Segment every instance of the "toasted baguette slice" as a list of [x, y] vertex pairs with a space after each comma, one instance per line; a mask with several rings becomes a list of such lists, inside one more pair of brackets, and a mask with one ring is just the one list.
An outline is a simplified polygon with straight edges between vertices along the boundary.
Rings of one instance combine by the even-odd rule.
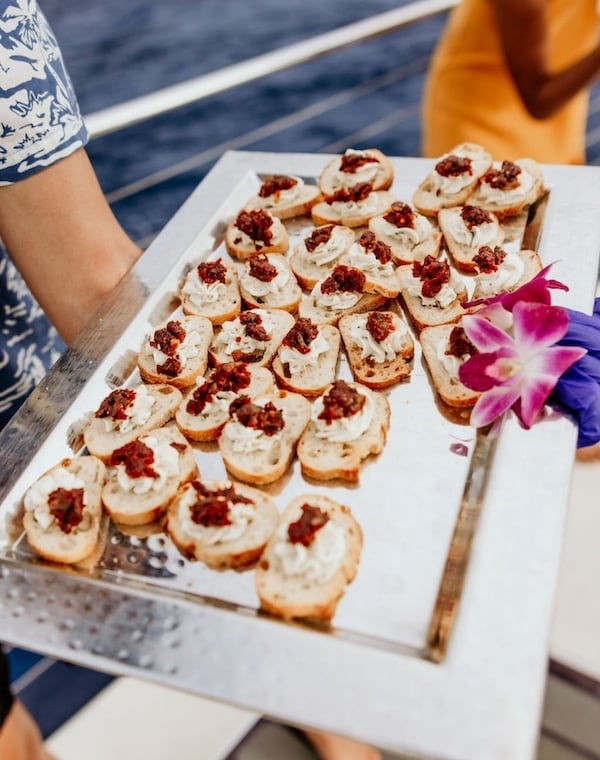
[[[76, 458], [64, 460], [41, 476], [28, 490], [24, 498], [23, 524], [29, 545], [39, 556], [49, 561], [65, 564], [75, 564], [82, 561], [93, 553], [99, 541], [102, 513], [102, 508], [100, 496], [105, 474], [105, 467], [101, 460], [92, 456], [81, 456]], [[67, 494], [75, 490], [83, 489], [83, 508], [80, 522], [71, 528], [67, 522], [64, 530], [57, 519], [51, 513], [47, 498], [58, 489], [64, 489]], [[70, 501], [67, 496], [67, 501], [64, 505], [68, 517]]]
[[286, 258], [278, 254], [255, 254], [245, 261], [243, 273], [240, 278], [240, 291], [245, 304], [249, 308], [258, 308], [281, 309], [292, 313], [296, 312], [301, 299], [302, 292]]
[[355, 234], [352, 229], [343, 226], [330, 224], [315, 228], [312, 233], [301, 240], [296, 246], [290, 258], [290, 266], [302, 288], [311, 289], [317, 281], [325, 279], [342, 257], [350, 249], [355, 239]]
[[425, 327], [457, 321], [466, 312], [461, 304], [467, 301], [468, 295], [466, 287], [463, 280], [453, 272], [448, 285], [453, 291], [445, 290], [439, 296], [448, 294], [448, 298], [453, 299], [443, 306], [433, 300], [432, 304], [424, 304], [420, 294], [422, 285], [421, 281], [412, 275], [412, 266], [406, 265], [398, 268], [398, 274], [400, 279], [402, 301], [416, 329], [420, 330]]
[[316, 304], [312, 295], [303, 295], [298, 313], [300, 317], [309, 319], [317, 324], [322, 325], [330, 324], [336, 326], [341, 316], [352, 313], [361, 313], [380, 308], [386, 305], [389, 299], [385, 296], [378, 294], [364, 294], [360, 298], [354, 305], [344, 309], [333, 309]]
[[[311, 494], [296, 497], [281, 515], [279, 526], [269, 541], [255, 572], [256, 588], [262, 610], [287, 619], [301, 618], [327, 622], [333, 618], [337, 605], [347, 586], [355, 577], [359, 565], [363, 539], [361, 528], [348, 507], [337, 502], [324, 495]], [[288, 531], [290, 524], [295, 523], [302, 517], [304, 505], [317, 508], [328, 517], [327, 522], [316, 531], [312, 543], [307, 547], [290, 542]], [[318, 549], [323, 544], [340, 541], [344, 548], [343, 556], [331, 566], [324, 565], [320, 559]], [[322, 577], [315, 578], [295, 562], [294, 571], [286, 568], [284, 556], [289, 553], [297, 557], [300, 548], [313, 569], [316, 563], [322, 572]], [[330, 552], [322, 552], [327, 557]]]
[[502, 292], [513, 291], [533, 278], [542, 268], [542, 262], [537, 252], [531, 250], [523, 249], [517, 252], [507, 253], [503, 261], [499, 266], [497, 271], [488, 274], [480, 273], [475, 278], [475, 287], [473, 293], [473, 299], [485, 298], [496, 295]]
[[444, 237], [445, 245], [456, 268], [463, 272], [471, 274], [477, 272], [477, 265], [473, 260], [482, 246], [488, 246], [494, 248], [501, 245], [504, 239], [504, 231], [496, 215], [472, 204], [467, 204], [463, 206], [440, 210], [437, 218]]
[[479, 397], [479, 392], [471, 390], [462, 384], [458, 377], [458, 368], [468, 355], [460, 358], [445, 354], [449, 347], [449, 337], [456, 324], [445, 324], [432, 327], [426, 327], [421, 332], [419, 338], [423, 354], [435, 390], [444, 403], [452, 407], [465, 408], [473, 406]]
[[282, 392], [282, 394], [264, 397], [256, 401], [256, 406], [262, 409], [269, 403], [282, 413], [284, 423], [283, 428], [270, 436], [257, 429], [244, 426], [236, 415], [226, 423], [219, 438], [219, 447], [225, 466], [230, 474], [242, 481], [254, 485], [262, 485], [274, 482], [283, 476], [291, 463], [294, 456], [297, 442], [310, 418], [311, 408], [310, 402], [301, 395]]
[[245, 260], [255, 253], [287, 253], [289, 242], [287, 230], [279, 218], [268, 211], [260, 210], [242, 210], [234, 220], [228, 226], [225, 236], [225, 245], [231, 256], [241, 261]]
[[345, 153], [332, 159], [324, 168], [319, 178], [319, 187], [324, 195], [330, 196], [343, 189], [347, 189], [362, 183], [370, 183], [374, 191], [387, 190], [392, 185], [394, 174], [393, 165], [389, 158], [377, 149], [356, 150], [348, 149]]
[[470, 199], [472, 203], [486, 210], [494, 213], [501, 220], [518, 214], [541, 197], [545, 191], [542, 169], [538, 163], [530, 158], [522, 158], [512, 162], [506, 162], [507, 166], [515, 165], [522, 170], [517, 179], [519, 184], [514, 188], [501, 189], [490, 186], [490, 179], [496, 178], [503, 167], [497, 165], [483, 177], [480, 184]]
[[[102, 492], [102, 501], [109, 516], [116, 522], [130, 526], [142, 525], [156, 521], [163, 515], [170, 501], [175, 495], [180, 485], [196, 476], [197, 468], [193, 451], [185, 438], [173, 424], [151, 432], [136, 440], [152, 450], [153, 460], [150, 464], [152, 469], [157, 473], [157, 477], [147, 478], [128, 478], [125, 473], [127, 465], [127, 460], [122, 464], [116, 464], [117, 459], [121, 460], [136, 443], [128, 444], [125, 449], [117, 449], [108, 461], [107, 477]], [[164, 458], [167, 452], [173, 460], [167, 465]], [[124, 482], [132, 486], [129, 490], [122, 486]], [[136, 492], [133, 488], [138, 488], [142, 492]]]
[[331, 436], [336, 434], [336, 419], [330, 426], [318, 418], [323, 405], [322, 401], [331, 391], [331, 387], [323, 396], [317, 399], [313, 408], [312, 417], [298, 444], [297, 453], [303, 475], [318, 480], [329, 480], [337, 478], [358, 483], [362, 461], [371, 455], [379, 454], [385, 445], [389, 425], [390, 413], [389, 403], [385, 396], [357, 383], [346, 383], [368, 399], [362, 412], [368, 414], [372, 409], [372, 416], [366, 430], [353, 440], [330, 440], [321, 436], [331, 427]]
[[438, 256], [441, 247], [442, 235], [439, 229], [425, 216], [417, 212], [408, 205], [400, 202], [394, 202], [391, 207], [385, 214], [372, 218], [368, 225], [370, 231], [374, 234], [376, 239], [389, 247], [396, 264], [411, 263], [415, 261], [422, 261], [427, 255]]
[[173, 386], [165, 384], [145, 385], [143, 384], [131, 389], [115, 389], [105, 398], [83, 431], [84, 441], [90, 453], [104, 460], [116, 449], [142, 435], [166, 424], [173, 416], [182, 399], [182, 393]]
[[338, 224], [353, 228], [366, 225], [372, 217], [382, 214], [393, 203], [393, 196], [389, 191], [370, 191], [363, 200], [335, 200], [336, 196], [330, 196], [325, 200], [314, 205], [311, 212], [312, 219], [315, 225]]
[[[273, 361], [272, 370], [280, 387], [310, 397], [320, 395], [335, 379], [341, 341], [338, 329], [332, 325], [318, 325], [317, 330], [317, 336], [309, 343], [310, 351], [304, 354], [293, 348], [282, 343]], [[298, 326], [298, 321], [294, 327]]]
[[[492, 165], [492, 155], [480, 145], [473, 143], [462, 143], [437, 160], [433, 169], [421, 183], [413, 195], [413, 203], [418, 211], [428, 216], [436, 216], [441, 209], [464, 204], [476, 190], [482, 177]], [[454, 173], [451, 166], [450, 176], [444, 176], [444, 167], [451, 163], [458, 163], [455, 159], [470, 159], [470, 166], [467, 171]]]
[[[269, 394], [274, 391], [274, 381], [271, 372], [266, 368], [240, 362], [222, 364], [210, 371], [204, 379], [200, 380], [196, 388], [190, 389], [184, 396], [175, 415], [176, 424], [187, 439], [195, 441], [210, 441], [217, 440], [224, 425], [230, 419], [229, 405], [240, 392], [252, 398]], [[204, 391], [205, 387], [210, 397], [203, 406]]]
[[[283, 310], [261, 308], [243, 312], [236, 319], [224, 323], [216, 334], [210, 347], [209, 354], [211, 362], [214, 366], [231, 361], [245, 361], [258, 366], [269, 366], [282, 340], [294, 323], [294, 317], [289, 313]], [[255, 340], [247, 334], [247, 326], [244, 322], [248, 317], [248, 313], [256, 313], [259, 317], [269, 339], [265, 341]]]
[[391, 321], [394, 329], [383, 341], [378, 341], [367, 328], [369, 315], [365, 314], [346, 315], [341, 318], [338, 325], [347, 355], [351, 371], [356, 381], [374, 390], [381, 390], [406, 379], [411, 373], [414, 354], [414, 342], [403, 319], [392, 311], [371, 312], [374, 316], [380, 314]]
[[392, 255], [391, 249], [387, 245], [377, 242], [372, 232], [367, 231], [353, 244], [348, 253], [341, 257], [339, 263], [358, 269], [365, 275], [364, 292], [382, 295], [388, 298], [394, 298], [398, 295], [400, 286], [396, 271], [397, 266]]
[[241, 298], [237, 271], [234, 264], [226, 259], [219, 258], [215, 261], [201, 262], [192, 268], [187, 274], [181, 286], [179, 293], [182, 309], [186, 315], [202, 316], [207, 318], [215, 325], [220, 325], [225, 321], [236, 317], [241, 312]]
[[322, 199], [321, 193], [318, 187], [314, 185], [308, 185], [299, 177], [284, 175], [273, 175], [265, 178], [257, 195], [250, 198], [245, 207], [248, 210], [254, 210], [263, 209], [283, 220], [303, 215], [309, 213], [313, 205]]
[[[199, 560], [214, 569], [221, 570], [229, 569], [244, 570], [251, 568], [259, 559], [269, 538], [273, 535], [277, 526], [279, 515], [275, 502], [267, 493], [247, 485], [215, 480], [190, 481], [181, 487], [169, 506], [167, 532], [181, 553], [189, 560]], [[208, 516], [200, 511], [204, 503], [215, 514], [217, 521], [214, 525]], [[219, 524], [218, 518], [229, 520], [227, 524]]]
[[[139, 352], [137, 364], [142, 378], [146, 383], [166, 383], [181, 389], [194, 385], [197, 377], [205, 372], [208, 362], [208, 350], [213, 337], [213, 326], [209, 319], [199, 316], [187, 316], [170, 320], [146, 337]], [[167, 344], [170, 336], [175, 342], [175, 353], [174, 358], [160, 352], [161, 358], [157, 364], [154, 353], [155, 349], [150, 343], [162, 343], [161, 336], [167, 336]], [[174, 333], [178, 335], [183, 328], [185, 337], [180, 342]], [[178, 360], [179, 363], [171, 364], [171, 358]]]

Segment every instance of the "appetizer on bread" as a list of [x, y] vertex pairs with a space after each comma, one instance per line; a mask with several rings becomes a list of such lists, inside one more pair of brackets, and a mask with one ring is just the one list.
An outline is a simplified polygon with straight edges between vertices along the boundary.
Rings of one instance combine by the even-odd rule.
[[440, 210], [437, 218], [444, 237], [445, 245], [456, 268], [463, 272], [471, 274], [477, 271], [477, 266], [473, 259], [482, 246], [487, 246], [491, 248], [501, 245], [504, 239], [504, 232], [496, 215], [477, 206], [466, 204], [462, 206]]
[[444, 403], [452, 407], [465, 408], [473, 406], [479, 397], [479, 392], [471, 390], [462, 384], [458, 376], [458, 371], [461, 364], [478, 351], [468, 338], [459, 323], [425, 327], [421, 332], [419, 338], [424, 358], [435, 390]]
[[299, 316], [310, 320], [318, 324], [331, 324], [335, 325], [343, 314], [368, 311], [384, 305], [388, 301], [387, 297], [379, 294], [368, 294], [364, 291], [366, 279], [365, 273], [356, 268], [339, 263], [325, 279], [316, 283], [310, 294], [303, 295], [299, 309]]
[[193, 385], [197, 377], [205, 372], [208, 360], [208, 351], [213, 335], [213, 326], [208, 318], [199, 316], [186, 316], [169, 320], [146, 337], [139, 352], [137, 362], [141, 377], [146, 383], [167, 383], [179, 388], [185, 388]]
[[414, 342], [403, 319], [397, 314], [391, 311], [373, 311], [366, 314], [354, 314], [341, 317], [338, 326], [345, 348], [351, 370], [355, 380], [371, 389], [380, 390], [406, 379], [411, 373], [414, 354]]
[[297, 453], [303, 475], [319, 480], [328, 480], [339, 478], [352, 482], [359, 480], [362, 461], [371, 455], [379, 454], [385, 445], [389, 425], [390, 413], [389, 402], [383, 394], [375, 392], [358, 383], [336, 380], [323, 395], [317, 398], [313, 404], [311, 420], [299, 441]]
[[347, 586], [355, 577], [359, 564], [363, 539], [360, 527], [348, 508], [324, 495], [310, 494], [295, 498], [282, 514], [276, 531], [269, 541], [255, 572], [256, 588], [262, 610], [287, 619], [301, 618], [327, 622], [333, 618], [337, 605]]
[[271, 254], [257, 253], [249, 257], [244, 264], [244, 270], [240, 277], [240, 291], [245, 304], [249, 308], [261, 308], [281, 309], [292, 313], [296, 311], [301, 299], [302, 292], [286, 258], [278, 254]]
[[117, 448], [152, 430], [163, 426], [172, 418], [182, 398], [181, 392], [173, 386], [165, 384], [141, 384], [133, 388], [118, 388], [110, 392], [102, 401], [91, 419], [83, 430], [84, 441], [90, 453], [104, 460]]
[[227, 320], [235, 318], [241, 311], [241, 299], [237, 272], [235, 266], [230, 262], [219, 257], [217, 260], [203, 262], [191, 269], [186, 276], [179, 293], [182, 309], [186, 315], [196, 315], [208, 318], [214, 325], [218, 325]]
[[348, 251], [356, 239], [353, 230], [345, 226], [327, 224], [316, 228], [299, 242], [295, 248], [290, 258], [290, 265], [298, 281], [303, 288], [310, 289], [319, 281], [327, 277], [343, 255]]
[[473, 293], [473, 299], [485, 298], [496, 295], [502, 292], [513, 291], [531, 279], [543, 268], [539, 255], [535, 251], [523, 249], [516, 252], [507, 252], [499, 247], [492, 249], [483, 245], [473, 259], [478, 274], [474, 277], [475, 285]]
[[358, 241], [353, 244], [348, 252], [340, 260], [340, 264], [344, 264], [359, 270], [366, 276], [363, 288], [365, 293], [374, 293], [382, 295], [388, 298], [394, 298], [398, 295], [400, 286], [396, 271], [397, 266], [390, 247], [384, 242], [377, 240], [373, 232], [367, 231], [361, 235]]
[[276, 530], [279, 514], [274, 500], [263, 491], [244, 484], [212, 480], [193, 480], [182, 486], [171, 503], [168, 511], [167, 532], [181, 553], [189, 560], [197, 560], [214, 569], [221, 570], [227, 569], [244, 570], [254, 566], [262, 554], [267, 542]]
[[311, 405], [302, 395], [285, 392], [279, 395], [273, 395], [252, 401], [250, 397], [241, 395], [230, 404], [231, 419], [224, 426], [219, 439], [219, 448], [226, 468], [231, 475], [244, 482], [254, 485], [262, 485], [274, 482], [284, 475], [294, 456], [297, 442], [310, 418]]
[[29, 546], [41, 557], [52, 562], [67, 564], [75, 564], [84, 560], [94, 551], [99, 541], [102, 515], [101, 490], [105, 474], [105, 465], [95, 456], [82, 456], [72, 459], [66, 459], [50, 469], [33, 483], [24, 495], [24, 505], [23, 524]]
[[143, 525], [158, 520], [163, 514], [181, 484], [193, 478], [198, 473], [193, 451], [185, 438], [175, 426], [171, 425], [151, 432], [115, 450], [107, 461], [106, 479], [101, 496], [105, 510], [114, 521], [129, 526]]
[[242, 362], [232, 362], [222, 364], [214, 368], [203, 378], [198, 379], [196, 386], [185, 394], [176, 412], [175, 419], [177, 425], [186, 438], [196, 441], [212, 441], [218, 438], [224, 425], [230, 419], [229, 408], [232, 401], [242, 392], [252, 398], [272, 393], [274, 386], [273, 377], [269, 369]]
[[287, 230], [279, 218], [268, 211], [261, 209], [256, 210], [242, 210], [227, 228], [225, 236], [225, 245], [231, 256], [239, 260], [244, 260], [256, 252], [268, 253], [287, 253], [289, 242]]
[[381, 243], [389, 246], [396, 264], [409, 263], [416, 261], [422, 261], [427, 255], [438, 256], [440, 249], [442, 236], [440, 231], [431, 223], [427, 217], [415, 211], [406, 203], [395, 201], [383, 215], [372, 218], [368, 225], [369, 229]]
[[294, 323], [294, 317], [284, 310], [268, 309], [252, 309], [241, 313], [238, 317], [223, 324], [215, 336], [209, 350], [210, 359], [213, 366], [233, 361], [240, 361], [252, 363], [261, 366], [269, 366], [273, 357], [283, 338]]
[[393, 197], [391, 193], [385, 190], [375, 191], [370, 183], [361, 183], [348, 188], [343, 188], [330, 195], [326, 195], [323, 201], [314, 205], [311, 211], [312, 218], [315, 225], [338, 224], [353, 228], [366, 225], [372, 217], [382, 214], [393, 203]]
[[246, 205], [246, 210], [256, 210], [261, 209], [266, 210], [275, 216], [281, 219], [291, 218], [309, 213], [313, 205], [322, 198], [318, 186], [305, 184], [301, 177], [286, 175], [272, 175], [265, 178], [257, 194], [251, 198]]
[[332, 159], [325, 167], [321, 173], [318, 183], [322, 193], [327, 196], [333, 195], [339, 190], [352, 188], [358, 184], [369, 183], [375, 191], [386, 190], [392, 185], [394, 173], [392, 162], [379, 149], [369, 149], [363, 150], [347, 149], [343, 154]]
[[436, 216], [441, 209], [465, 204], [478, 186], [481, 179], [493, 164], [491, 154], [480, 145], [473, 143], [461, 143], [448, 153], [438, 159], [433, 169], [421, 183], [413, 195], [413, 203], [418, 211], [428, 216]]
[[306, 318], [298, 318], [283, 340], [273, 361], [272, 370], [280, 387], [309, 397], [319, 395], [334, 381], [341, 342], [338, 329], [332, 325], [318, 325]]
[[416, 262], [411, 266], [405, 265], [398, 268], [401, 285], [402, 300], [416, 328], [420, 330], [424, 327], [458, 320], [465, 313], [461, 304], [467, 300], [467, 290], [463, 280], [451, 269], [448, 260], [426, 257], [423, 262]]
[[499, 165], [495, 165], [484, 174], [478, 187], [471, 198], [471, 202], [486, 210], [493, 212], [500, 219], [514, 216], [541, 197], [545, 191], [543, 176], [541, 168], [537, 162], [529, 158], [522, 158], [514, 162], [505, 160]]

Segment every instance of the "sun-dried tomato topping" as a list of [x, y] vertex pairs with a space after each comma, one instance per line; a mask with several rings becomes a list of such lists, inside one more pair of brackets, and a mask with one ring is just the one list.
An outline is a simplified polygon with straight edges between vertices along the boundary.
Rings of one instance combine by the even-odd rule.
[[398, 201], [393, 203], [389, 210], [384, 215], [384, 219], [388, 222], [400, 228], [414, 228], [415, 216], [414, 212], [408, 204]]
[[318, 335], [320, 329], [308, 318], [298, 318], [295, 323], [283, 339], [282, 344], [291, 348], [302, 354], [308, 354], [310, 351], [310, 345]]
[[367, 315], [366, 327], [368, 331], [377, 342], [381, 342], [387, 338], [389, 334], [395, 331], [396, 327], [392, 315], [388, 313], [376, 311], [372, 311]]
[[126, 473], [130, 478], [153, 477], [158, 476], [153, 467], [155, 460], [154, 451], [140, 439], [136, 439], [113, 451], [108, 461], [109, 466], [124, 465]]
[[231, 484], [221, 489], [209, 489], [199, 481], [192, 481], [192, 485], [196, 492], [196, 500], [190, 507], [190, 515], [193, 522], [206, 527], [222, 527], [231, 524], [229, 513], [230, 505], [238, 503], [254, 504], [250, 499], [237, 493]]
[[506, 255], [506, 253], [501, 247], [497, 246], [492, 250], [492, 248], [488, 246], [481, 246], [473, 258], [473, 262], [477, 265], [481, 273], [489, 274], [495, 272], [502, 263]]
[[373, 187], [371, 183], [359, 183], [350, 188], [342, 188], [331, 195], [326, 196], [325, 200], [329, 204], [336, 202], [360, 202], [366, 199], [373, 190]]
[[330, 239], [335, 225], [330, 225], [317, 228], [308, 236], [303, 240], [307, 251], [311, 253], [315, 251], [317, 247], [328, 242]]
[[54, 517], [61, 531], [68, 534], [76, 527], [80, 524], [83, 518], [84, 504], [84, 488], [67, 489], [60, 487], [52, 491], [48, 496], [48, 505], [50, 514]]
[[174, 356], [180, 344], [186, 337], [186, 332], [181, 323], [176, 320], [172, 320], [167, 323], [165, 327], [157, 329], [149, 343], [152, 348], [157, 348], [163, 353], [169, 356]]
[[310, 546], [314, 539], [317, 532], [328, 522], [330, 518], [328, 514], [317, 507], [305, 503], [302, 507], [302, 513], [298, 520], [289, 524], [287, 533], [289, 541], [293, 544], [299, 543], [306, 547]]
[[278, 271], [275, 265], [272, 264], [266, 254], [258, 253], [253, 255], [248, 259], [249, 269], [249, 275], [263, 282], [270, 282], [277, 277]]
[[501, 165], [500, 169], [490, 169], [484, 177], [483, 181], [493, 188], [505, 190], [513, 189], [519, 186], [520, 182], [518, 177], [522, 173], [522, 169], [516, 164], [508, 160], [504, 160]]
[[329, 276], [321, 283], [320, 290], [323, 295], [330, 295], [340, 292], [355, 292], [362, 293], [366, 279], [365, 274], [359, 269], [345, 265], [339, 264], [333, 270]]
[[342, 155], [340, 163], [340, 171], [347, 173], [354, 173], [362, 166], [367, 163], [379, 163], [379, 160], [375, 157], [369, 154], [361, 153], [347, 152]]
[[325, 420], [328, 425], [334, 420], [349, 417], [354, 415], [361, 411], [366, 401], [366, 397], [357, 391], [355, 387], [350, 385], [345, 380], [336, 380], [333, 384], [328, 393], [323, 396], [323, 409], [317, 418]]
[[466, 355], [471, 356], [474, 354], [478, 353], [477, 349], [467, 336], [463, 327], [459, 326], [454, 326], [450, 334], [448, 341], [448, 347], [445, 352], [446, 355], [451, 355], [460, 358]]
[[177, 377], [181, 372], [183, 367], [182, 363], [178, 357], [174, 356], [168, 358], [163, 364], [157, 364], [157, 368], [158, 372], [166, 376], [171, 377]]
[[359, 245], [365, 249], [365, 251], [373, 253], [373, 254], [381, 264], [385, 264], [393, 260], [393, 257], [391, 247], [382, 241], [376, 239], [375, 234], [371, 231], [366, 231], [361, 236], [359, 240]]
[[205, 382], [194, 390], [186, 405], [186, 410], [189, 414], [198, 415], [202, 412], [207, 403], [211, 402], [215, 394], [219, 392], [233, 392], [237, 393], [241, 390], [247, 388], [251, 382], [251, 377], [247, 367], [243, 362], [228, 362], [213, 369], [206, 378]]
[[206, 284], [213, 284], [217, 282], [224, 283], [226, 282], [227, 269], [223, 263], [221, 258], [214, 261], [202, 262], [197, 268], [197, 273], [200, 280]]
[[238, 215], [235, 222], [235, 226], [253, 240], [257, 248], [263, 247], [269, 245], [273, 238], [273, 233], [271, 229], [274, 220], [272, 216], [263, 210], [242, 210]]
[[263, 406], [253, 403], [248, 396], [244, 396], [237, 397], [230, 405], [229, 410], [230, 414], [234, 417], [245, 427], [260, 430], [269, 436], [274, 435], [279, 432], [284, 428], [285, 424], [282, 411], [276, 407], [274, 403], [270, 401]]
[[464, 205], [461, 210], [461, 217], [467, 229], [471, 230], [473, 227], [492, 222], [492, 218], [489, 212], [479, 207], [470, 205]]
[[262, 316], [254, 311], [249, 310], [240, 314], [239, 319], [240, 323], [245, 327], [245, 335], [257, 341], [265, 342], [269, 340], [269, 336], [263, 324]]
[[134, 403], [136, 396], [136, 391], [132, 389], [119, 388], [112, 391], [101, 403], [95, 414], [95, 418], [104, 418], [109, 417], [115, 420], [123, 420], [127, 419], [126, 409]]
[[258, 194], [261, 198], [265, 198], [275, 194], [279, 194], [283, 190], [289, 189], [297, 185], [297, 180], [294, 178], [287, 175], [273, 175], [264, 179]]
[[455, 176], [459, 176], [466, 173], [472, 174], [472, 160], [467, 157], [462, 157], [451, 154], [440, 160], [435, 166], [435, 171], [440, 175], [446, 177]]
[[412, 270], [413, 277], [418, 277], [422, 283], [421, 294], [428, 298], [432, 298], [440, 292], [444, 284], [450, 282], [450, 270], [449, 263], [444, 260], [439, 260], [428, 254], [422, 262], [414, 262]]

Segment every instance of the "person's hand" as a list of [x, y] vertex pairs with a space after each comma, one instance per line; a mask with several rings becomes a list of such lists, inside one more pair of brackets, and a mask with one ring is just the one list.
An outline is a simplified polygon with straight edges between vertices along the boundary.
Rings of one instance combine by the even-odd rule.
[[588, 353], [576, 362], [562, 375], [557, 384], [552, 398], [562, 410], [574, 418], [579, 427], [578, 440], [578, 447], [590, 446], [600, 441], [600, 298], [596, 298], [593, 315], [568, 309], [569, 317], [569, 328], [564, 338], [559, 341], [559, 345], [586, 347]]

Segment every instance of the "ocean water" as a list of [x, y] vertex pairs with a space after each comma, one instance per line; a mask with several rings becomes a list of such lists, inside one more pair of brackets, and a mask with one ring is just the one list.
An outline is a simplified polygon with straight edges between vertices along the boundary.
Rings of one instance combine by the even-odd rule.
[[[445, 18], [440, 17], [350, 48], [235, 89], [91, 143], [88, 150], [104, 190], [110, 198], [131, 184], [184, 164], [188, 170], [114, 203], [113, 207], [122, 224], [135, 239], [145, 240], [160, 230], [226, 148], [273, 151], [336, 152], [350, 145], [361, 147], [376, 146], [392, 155], [419, 155], [419, 98], [427, 61]], [[373, 0], [368, 4], [354, 0], [286, 0], [170, 0], [169, 4], [152, 0], [87, 2], [80, 0], [39, 0], [60, 43], [84, 114], [226, 66], [407, 3], [396, 0]], [[282, 127], [280, 122], [285, 116], [291, 122]], [[309, 107], [318, 115], [307, 115]]]

